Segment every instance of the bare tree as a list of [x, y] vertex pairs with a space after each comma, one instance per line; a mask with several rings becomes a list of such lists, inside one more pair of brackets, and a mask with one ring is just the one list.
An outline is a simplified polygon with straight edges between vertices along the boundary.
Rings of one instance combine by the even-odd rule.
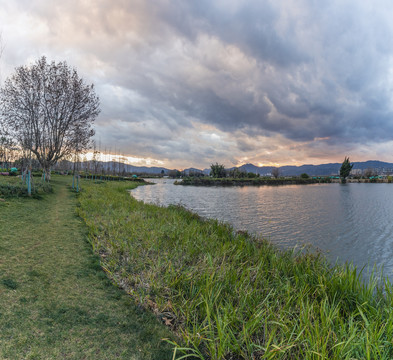
[[93, 145], [93, 156], [92, 158], [93, 172], [95, 176], [98, 174], [99, 162], [100, 155], [100, 151], [98, 149], [97, 151], [96, 143], [94, 140]]
[[93, 85], [87, 85], [78, 75], [75, 69], [69, 67], [66, 62], [48, 63], [45, 57], [41, 57], [34, 65], [18, 67], [13, 75], [7, 79], [4, 86], [1, 90], [0, 97], [1, 112], [7, 129], [19, 143], [21, 147], [29, 150], [35, 155], [48, 179], [50, 178], [50, 169], [58, 161], [75, 152], [79, 153], [87, 148], [94, 133], [91, 125], [99, 113], [99, 100], [95, 93]]
[[[0, 33], [0, 60], [2, 57], [4, 49], [3, 40], [2, 33]], [[0, 83], [1, 81], [1, 67], [0, 69]]]
[[279, 168], [276, 167], [272, 169], [271, 173], [273, 177], [277, 179], [279, 177], [280, 173], [280, 172]]
[[367, 178], [369, 178], [376, 175], [376, 173], [372, 168], [368, 168], [364, 170], [363, 175]]
[[9, 162], [11, 155], [12, 150], [14, 149], [14, 145], [12, 139], [5, 134], [0, 134], [0, 163], [2, 167], [9, 167]]
[[[0, 118], [0, 162], [2, 163], [2, 167], [3, 167], [7, 166], [8, 160], [8, 153], [10, 149], [13, 145], [12, 143], [12, 139], [9, 137], [5, 127], [2, 121], [1, 116]], [[3, 51], [3, 46], [2, 35], [0, 32], [0, 59], [1, 59]], [[1, 67], [0, 69], [0, 82], [1, 80]]]

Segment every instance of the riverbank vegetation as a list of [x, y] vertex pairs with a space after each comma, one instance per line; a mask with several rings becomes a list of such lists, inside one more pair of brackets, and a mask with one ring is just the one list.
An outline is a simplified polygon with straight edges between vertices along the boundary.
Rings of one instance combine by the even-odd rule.
[[181, 181], [176, 181], [174, 185], [216, 186], [225, 186], [274, 185], [312, 184], [319, 183], [330, 183], [334, 177], [310, 177], [308, 174], [304, 173], [299, 176], [287, 177], [279, 177], [279, 168], [273, 168], [271, 176], [261, 176], [260, 174], [251, 172], [241, 171], [237, 168], [229, 169], [225, 169], [225, 165], [216, 163], [211, 165], [210, 175], [208, 176], [202, 173], [195, 173], [195, 172], [183, 177]]
[[101, 256], [101, 264], [112, 279], [138, 303], [152, 311], [181, 338], [177, 347], [195, 358], [207, 359], [393, 359], [393, 288], [387, 280], [383, 290], [375, 278], [364, 284], [360, 272], [349, 266], [330, 266], [322, 256], [312, 253], [291, 251], [281, 252], [265, 240], [254, 238], [246, 233], [235, 232], [230, 226], [213, 220], [206, 220], [178, 206], [164, 208], [136, 201], [126, 192], [134, 184], [117, 182], [95, 184], [85, 182], [79, 200], [78, 213], [87, 224], [91, 243], [95, 252]]
[[261, 185], [284, 185], [305, 184], [328, 183], [332, 181], [329, 177], [309, 178], [296, 177], [286, 178], [257, 177], [251, 178], [233, 178], [229, 177], [223, 178], [201, 177], [185, 177], [180, 181], [176, 181], [174, 185], [184, 185], [207, 186], [232, 186]]
[[99, 257], [93, 254], [87, 239], [87, 232], [84, 224], [75, 214], [77, 195], [70, 191], [71, 177], [59, 176], [54, 175], [51, 181], [54, 191], [49, 194], [43, 194], [39, 200], [32, 198], [10, 198], [0, 204], [0, 359], [126, 359], [163, 360], [172, 358], [172, 346], [161, 339], [170, 337], [171, 333], [161, 325], [153, 315], [137, 306], [125, 293], [111, 284], [101, 266]]

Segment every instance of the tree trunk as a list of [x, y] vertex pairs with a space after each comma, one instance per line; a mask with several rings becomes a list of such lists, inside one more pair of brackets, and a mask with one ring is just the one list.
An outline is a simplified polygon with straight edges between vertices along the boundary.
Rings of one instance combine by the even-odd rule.
[[31, 181], [32, 183], [31, 169], [29, 169], [27, 175], [27, 184], [28, 196], [31, 196], [31, 188], [32, 186]]
[[51, 179], [51, 169], [49, 168], [45, 168], [43, 169], [44, 181], [45, 181], [49, 182]]

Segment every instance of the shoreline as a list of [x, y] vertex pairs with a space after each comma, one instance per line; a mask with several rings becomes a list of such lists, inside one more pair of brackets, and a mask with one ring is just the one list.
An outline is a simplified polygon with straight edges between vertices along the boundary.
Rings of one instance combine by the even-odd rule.
[[331, 179], [303, 179], [299, 178], [295, 179], [281, 179], [283, 178], [275, 179], [258, 178], [250, 179], [242, 178], [238, 179], [230, 178], [197, 178], [184, 178], [179, 182], [175, 181], [174, 185], [181, 185], [186, 186], [190, 185], [197, 186], [262, 186], [297, 185], [304, 185], [322, 183], [329, 183]]
[[[250, 179], [242, 178], [238, 179], [230, 178], [220, 178], [197, 177], [193, 178], [185, 178], [180, 181], [175, 180], [174, 185], [181, 185], [186, 186], [190, 185], [195, 186], [274, 186], [297, 185], [322, 184], [341, 183], [341, 179], [333, 179], [329, 177], [313, 178], [306, 179], [298, 178], [281, 178], [275, 179], [267, 178], [258, 178]], [[392, 181], [388, 179], [347, 179], [346, 183], [392, 183]]]
[[135, 200], [127, 191], [127, 184], [86, 184], [80, 198], [79, 214], [89, 227], [90, 239], [96, 252], [103, 254], [102, 264], [109, 274], [138, 303], [151, 311], [177, 334], [184, 335], [180, 344], [171, 343], [179, 348], [188, 348], [182, 352], [202, 358], [236, 357], [242, 359], [266, 357], [311, 359], [315, 353], [330, 359], [365, 357], [369, 350], [376, 357], [393, 358], [393, 347], [388, 339], [393, 338], [393, 315], [390, 309], [393, 302], [393, 288], [388, 282], [382, 289], [374, 278], [364, 284], [360, 272], [348, 265], [332, 266], [320, 255], [279, 250], [268, 242], [245, 233], [236, 233], [231, 226], [212, 220], [207, 220], [178, 206], [160, 207]]

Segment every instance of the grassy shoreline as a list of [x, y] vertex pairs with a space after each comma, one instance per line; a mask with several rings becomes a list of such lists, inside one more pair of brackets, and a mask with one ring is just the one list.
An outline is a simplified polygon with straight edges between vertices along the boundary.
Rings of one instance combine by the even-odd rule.
[[348, 266], [330, 266], [325, 259], [317, 255], [280, 251], [266, 241], [254, 238], [245, 233], [235, 233], [231, 227], [213, 220], [203, 220], [199, 216], [176, 206], [163, 208], [138, 202], [127, 193], [131, 184], [111, 183], [95, 184], [86, 182], [80, 195], [78, 213], [89, 227], [89, 237], [95, 253], [101, 254], [102, 264], [110, 276], [138, 303], [151, 310], [182, 339], [179, 347], [184, 346], [194, 358], [209, 359], [393, 359], [393, 287], [386, 281], [384, 291], [378, 287], [375, 279], [365, 284], [360, 273]]
[[317, 179], [309, 178], [305, 179], [301, 178], [265, 178], [261, 177], [255, 178], [221, 178], [199, 177], [186, 177], [180, 181], [176, 181], [174, 185], [181, 185], [185, 186], [189, 185], [198, 186], [257, 186], [270, 185], [274, 186], [281, 185], [302, 185], [322, 183], [330, 183], [332, 179], [328, 178]]

